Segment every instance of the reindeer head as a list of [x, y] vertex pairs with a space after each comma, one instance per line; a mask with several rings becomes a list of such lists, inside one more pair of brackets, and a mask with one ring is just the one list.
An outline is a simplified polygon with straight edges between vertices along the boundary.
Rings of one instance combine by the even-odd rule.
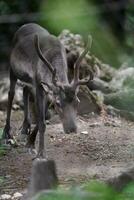
[[49, 69], [52, 74], [52, 85], [48, 84], [44, 82], [41, 82], [41, 83], [45, 89], [46, 85], [48, 89], [53, 90], [54, 102], [55, 107], [59, 114], [62, 122], [65, 133], [76, 132], [77, 132], [76, 117], [77, 113], [77, 109], [79, 102], [77, 95], [79, 89], [79, 85], [85, 85], [87, 84], [89, 80], [93, 79], [93, 75], [91, 72], [90, 77], [79, 80], [79, 73], [80, 63], [87, 53], [89, 48], [89, 42], [91, 47], [92, 38], [89, 35], [88, 40], [88, 41], [85, 49], [79, 57], [76, 62], [74, 66], [74, 77], [71, 83], [65, 84], [59, 82], [57, 77], [56, 70], [47, 59], [46, 59], [41, 51], [39, 44], [39, 40], [38, 35], [35, 35], [34, 42], [35, 42], [35, 46], [37, 53], [40, 58], [45, 64]]

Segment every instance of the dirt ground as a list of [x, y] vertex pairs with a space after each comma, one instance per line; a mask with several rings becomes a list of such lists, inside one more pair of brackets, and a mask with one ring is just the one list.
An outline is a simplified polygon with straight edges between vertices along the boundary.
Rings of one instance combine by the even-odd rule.
[[[46, 134], [47, 148], [47, 152], [50, 159], [54, 159], [56, 163], [57, 167], [58, 176], [61, 184], [67, 186], [71, 184], [79, 184], [86, 181], [86, 180], [97, 179], [105, 180], [116, 175], [121, 171], [133, 165], [134, 161], [134, 123], [125, 121], [124, 119], [108, 117], [104, 119], [103, 117], [91, 115], [82, 117], [78, 117], [78, 134], [64, 134], [62, 130], [62, 126], [58, 119], [54, 116], [50, 122], [47, 126]], [[22, 145], [21, 145], [16, 148], [12, 148], [8, 151], [6, 155], [0, 157], [0, 177], [4, 177], [4, 181], [0, 185], [0, 194], [5, 194], [3, 193], [12, 194], [15, 192], [22, 192], [28, 185], [30, 178], [31, 169], [32, 165], [32, 156], [28, 153], [28, 149]], [[17, 138], [17, 132], [19, 135], [19, 128], [22, 122], [23, 116], [21, 111], [14, 111], [12, 117], [12, 130], [14, 134]], [[5, 114], [0, 113], [0, 127], [3, 128], [5, 121]]]

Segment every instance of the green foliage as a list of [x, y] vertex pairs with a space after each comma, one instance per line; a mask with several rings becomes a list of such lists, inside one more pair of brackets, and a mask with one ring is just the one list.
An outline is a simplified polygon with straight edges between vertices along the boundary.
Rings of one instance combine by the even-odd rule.
[[4, 146], [0, 146], [0, 157], [6, 154], [6, 150]]
[[0, 141], [2, 138], [3, 130], [4, 129], [0, 128]]
[[132, 200], [134, 196], [134, 184], [129, 185], [121, 192], [116, 192], [111, 188], [106, 185], [106, 184], [98, 182], [92, 181], [88, 183], [81, 186], [82, 187], [71, 188], [70, 190], [64, 191], [60, 189], [59, 189], [55, 191], [54, 190], [47, 192], [43, 192], [36, 197], [35, 196], [34, 200]]
[[[28, 18], [29, 13], [31, 13], [38, 12], [41, 1], [35, 0], [22, 0], [24, 1], [16, 0], [1, 0], [0, 3], [0, 39], [1, 49], [0, 56], [0, 60], [1, 64], [3, 62], [7, 64], [7, 65], [5, 68], [5, 65], [2, 67], [1, 65], [1, 70], [7, 70], [6, 68], [7, 67], [9, 67], [9, 57], [12, 45], [12, 42], [13, 36], [16, 31], [22, 24], [26, 23], [31, 22]], [[26, 14], [24, 18], [22, 14]]]
[[133, 90], [134, 86], [134, 76], [133, 78], [129, 77], [127, 78], [126, 78], [123, 84], [125, 88], [129, 88], [127, 89], [132, 88]]
[[134, 97], [134, 89], [128, 89], [130, 88], [122, 90], [121, 90], [117, 92], [105, 95], [105, 96], [104, 100], [105, 99], [104, 103], [107, 105], [111, 105], [116, 108], [122, 110], [130, 111], [130, 112], [134, 111], [134, 105], [133, 107]]
[[134, 198], [134, 183], [129, 184], [124, 190], [123, 189], [122, 196], [126, 197], [125, 198], [125, 200], [133, 200]]
[[112, 35], [109, 30], [100, 23], [98, 16], [99, 11], [96, 6], [95, 6], [90, 2], [92, 1], [83, 0], [79, 0], [75, 1], [69, 0], [65, 0], [61, 1], [61, 0], [50, 1], [46, 0], [48, 1], [44, 1], [44, 3], [41, 7], [41, 11], [43, 12], [43, 16], [41, 22], [44, 26], [48, 28], [52, 33], [58, 34], [64, 29], [68, 29], [72, 32], [81, 34], [87, 38], [87, 35], [91, 34], [93, 37], [93, 41], [92, 52], [102, 60], [105, 62], [110, 63], [114, 66], [118, 66], [120, 62], [119, 61], [118, 56], [122, 53], [120, 47], [117, 43], [115, 39]]
[[[78, 33], [79, 32], [84, 33], [88, 31], [89, 29], [89, 27], [88, 27], [91, 22], [91, 20], [93, 20], [92, 24], [94, 24], [95, 18], [89, 19], [87, 18], [88, 10], [89, 6], [85, 0], [78, 0], [77, 3], [74, 1], [70, 0], [66, 0], [62, 1], [60, 0], [57, 0], [53, 1], [47, 1], [47, 3], [44, 3], [44, 7], [42, 7], [42, 10], [44, 14], [45, 22], [49, 28], [50, 29], [51, 29], [56, 33], [60, 33], [64, 28], [69, 29], [74, 32]], [[86, 12], [86, 16], [85, 14]]]
[[115, 200], [116, 198], [116, 192], [111, 188], [106, 185], [107, 184], [96, 182], [97, 181], [92, 181], [88, 183], [84, 186], [84, 188], [83, 189], [88, 192], [90, 193], [94, 193], [96, 196], [97, 197], [92, 199], [97, 199], [98, 196], [99, 200]]
[[[3, 144], [2, 143], [2, 138], [3, 130], [4, 129], [0, 128], [0, 157], [6, 154], [7, 148], [7, 146]], [[0, 182], [1, 182], [1, 181], [0, 180]]]
[[[117, 42], [113, 35], [112, 35], [110, 30], [103, 24], [99, 17], [102, 10], [96, 6], [95, 1], [91, 0], [79, 0], [75, 1], [69, 0], [40, 0], [42, 1], [34, 0], [22, 0], [24, 1], [16, 0], [0, 0], [0, 15], [9, 15], [9, 20], [10, 22], [10, 15], [14, 14], [18, 14], [18, 22], [16, 19], [16, 23], [8, 23], [8, 18], [6, 23], [1, 20], [0, 29], [1, 31], [0, 36], [1, 50], [0, 57], [1, 61], [7, 61], [9, 54], [13, 35], [20, 25], [29, 22], [27, 15], [30, 13], [37, 13], [42, 11], [43, 13], [41, 20], [41, 24], [54, 34], [58, 34], [64, 29], [69, 29], [73, 32], [82, 34], [86, 39], [88, 34], [90, 34], [93, 36], [93, 43], [92, 52], [103, 61], [110, 64], [115, 67], [119, 67], [121, 62], [120, 57], [124, 51]], [[134, 9], [133, 4], [131, 0], [127, 9], [127, 18], [126, 29], [127, 33], [126, 42], [127, 46], [132, 49], [134, 48], [133, 44], [134, 44], [133, 30], [134, 18], [133, 13]], [[23, 17], [20, 17], [19, 14], [25, 14], [25, 18], [23, 22]], [[30, 20], [30, 22], [35, 20], [36, 19]]]
[[17, 0], [9, 1], [11, 0], [3, 0], [1, 1], [0, 2], [0, 15], [8, 14], [12, 14], [23, 13], [33, 12], [37, 11], [37, 8], [38, 10], [40, 3], [39, 5], [39, 1], [35, 0], [28, 0], [30, 1], [25, 0], [21, 1]]
[[88, 200], [88, 197], [84, 195], [83, 194], [82, 197], [80, 193], [76, 194], [78, 193], [68, 192], [64, 192], [59, 191], [55, 192], [50, 192], [50, 193], [45, 195], [45, 198], [43, 194], [39, 196], [38, 200], [79, 200], [83, 199], [84, 200]]
[[130, 1], [130, 3], [128, 5], [127, 11], [126, 16], [127, 14], [126, 22], [126, 26], [125, 26], [127, 34], [126, 42], [128, 47], [129, 47], [134, 50], [134, 39], [133, 35], [134, 27], [134, 13], [133, 15], [134, 11], [134, 6], [132, 1]]
[[9, 12], [9, 7], [5, 1], [0, 1], [0, 15], [1, 15], [5, 14]]
[[0, 176], [0, 186], [4, 183], [5, 179], [4, 176]]

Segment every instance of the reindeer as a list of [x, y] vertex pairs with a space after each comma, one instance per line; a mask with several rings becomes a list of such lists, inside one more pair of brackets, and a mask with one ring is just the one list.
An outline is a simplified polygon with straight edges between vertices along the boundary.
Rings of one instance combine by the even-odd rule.
[[29, 106], [29, 97], [31, 90], [34, 95], [35, 102], [37, 114], [37, 121], [36, 126], [32, 133], [29, 136], [29, 145], [33, 146], [35, 141], [36, 134], [39, 130], [39, 145], [37, 157], [46, 157], [45, 151], [44, 136], [45, 131], [46, 127], [45, 117], [48, 109], [48, 103], [50, 91], [52, 95], [55, 107], [58, 112], [62, 122], [65, 133], [77, 132], [76, 118], [77, 112], [78, 100], [77, 96], [79, 85], [85, 85], [89, 80], [93, 76], [83, 79], [79, 80], [79, 70], [80, 64], [85, 55], [87, 54], [89, 46], [89, 39], [87, 45], [85, 49], [76, 62], [74, 66], [74, 77], [70, 84], [68, 78], [68, 69], [67, 65], [66, 52], [64, 47], [60, 41], [57, 37], [51, 34], [45, 29], [38, 25], [33, 23], [29, 23], [20, 27], [16, 33], [13, 41], [14, 45], [11, 53], [10, 64], [10, 87], [8, 95], [8, 100], [7, 113], [6, 124], [4, 129], [3, 136], [6, 140], [10, 139], [12, 137], [10, 131], [10, 120], [12, 104], [14, 96], [15, 90], [15, 86], [18, 79], [24, 83], [23, 93], [24, 107], [24, 119], [21, 133], [25, 135], [29, 134], [30, 125]]

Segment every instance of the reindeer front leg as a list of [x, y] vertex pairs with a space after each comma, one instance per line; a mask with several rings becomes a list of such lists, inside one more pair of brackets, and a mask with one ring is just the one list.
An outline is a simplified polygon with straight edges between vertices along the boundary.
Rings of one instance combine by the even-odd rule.
[[41, 158], [45, 158], [47, 157], [45, 143], [44, 136], [46, 128], [45, 116], [45, 112], [44, 112], [46, 104], [46, 99], [42, 88], [39, 84], [36, 88], [36, 98], [37, 114], [37, 119], [39, 134], [39, 147], [37, 157]]
[[[36, 137], [38, 130], [38, 125], [37, 123], [33, 130], [28, 136], [27, 142], [26, 146], [32, 148], [32, 149], [35, 148], [35, 143]], [[45, 107], [45, 112], [44, 110], [45, 116], [45, 120], [48, 120], [50, 117], [50, 113], [48, 112], [49, 102], [47, 102], [44, 107]], [[37, 118], [37, 114], [36, 115], [36, 123], [38, 121]], [[37, 110], [36, 112], [37, 113]]]
[[8, 99], [7, 112], [6, 124], [3, 131], [3, 139], [6, 139], [8, 143], [9, 138], [10, 139], [11, 139], [10, 128], [11, 130], [10, 125], [10, 120], [11, 114], [12, 104], [15, 92], [15, 87], [17, 80], [15, 76], [13, 74], [11, 70], [10, 73], [10, 87], [8, 95]]

